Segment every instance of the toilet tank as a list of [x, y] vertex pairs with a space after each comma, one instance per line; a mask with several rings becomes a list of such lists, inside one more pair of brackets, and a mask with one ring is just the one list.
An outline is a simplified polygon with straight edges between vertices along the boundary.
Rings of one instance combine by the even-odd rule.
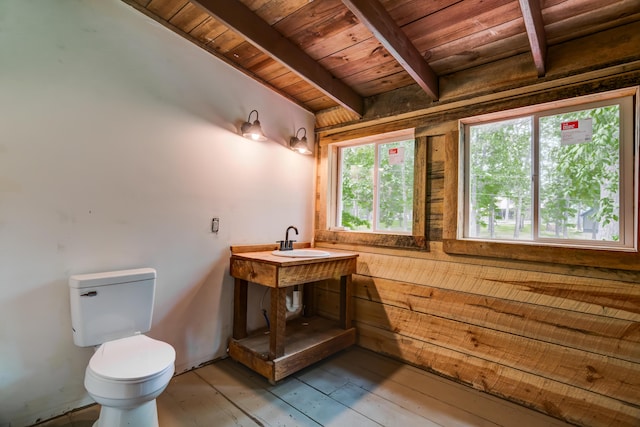
[[82, 347], [98, 345], [115, 339], [122, 338], [149, 331], [151, 327], [155, 293], [156, 270], [150, 268], [125, 270], [88, 274], [73, 275], [69, 279], [70, 298], [73, 339], [75, 344]]

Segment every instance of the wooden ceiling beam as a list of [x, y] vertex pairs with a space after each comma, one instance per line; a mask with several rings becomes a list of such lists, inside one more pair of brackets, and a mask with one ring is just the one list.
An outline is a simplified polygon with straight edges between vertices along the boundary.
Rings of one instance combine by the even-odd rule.
[[242, 35], [249, 42], [287, 67], [341, 105], [362, 117], [364, 110], [363, 98], [343, 82], [335, 77], [296, 45], [273, 28], [238, 0], [192, 0], [201, 8], [234, 31]]
[[401, 65], [427, 94], [435, 100], [439, 99], [438, 77], [407, 36], [392, 18], [378, 0], [341, 0], [354, 14], [374, 35], [387, 50]]
[[540, 0], [519, 0], [520, 5], [529, 42], [535, 66], [539, 77], [545, 76], [546, 71], [546, 64], [545, 66], [547, 46], [543, 20], [540, 5]]

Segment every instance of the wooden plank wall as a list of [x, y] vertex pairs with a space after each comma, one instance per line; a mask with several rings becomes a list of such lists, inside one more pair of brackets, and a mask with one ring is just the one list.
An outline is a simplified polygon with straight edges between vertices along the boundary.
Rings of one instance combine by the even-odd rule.
[[[444, 202], [446, 196], [444, 182], [446, 171], [445, 144], [456, 143], [449, 135], [457, 130], [457, 121], [452, 121], [439, 126], [432, 132], [424, 130], [428, 138], [427, 205], [429, 248], [424, 251], [388, 248], [334, 241], [316, 241], [316, 246], [352, 250], [359, 253], [357, 273], [353, 278], [354, 288], [355, 322], [358, 332], [358, 345], [388, 355], [470, 386], [524, 405], [577, 425], [590, 426], [640, 426], [640, 272], [510, 260], [482, 257], [449, 255], [443, 251], [442, 238]], [[328, 282], [317, 288], [317, 302], [323, 315], [336, 316], [339, 301], [335, 283]], [[326, 168], [319, 167], [319, 217], [326, 211], [323, 198]], [[327, 158], [319, 158], [322, 166]]]

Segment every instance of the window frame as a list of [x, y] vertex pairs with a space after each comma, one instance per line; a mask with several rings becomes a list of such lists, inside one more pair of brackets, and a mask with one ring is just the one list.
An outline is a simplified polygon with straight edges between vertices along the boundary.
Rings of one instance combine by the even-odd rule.
[[[326, 163], [327, 176], [325, 212], [321, 214], [319, 227], [316, 231], [316, 240], [353, 244], [423, 250], [429, 248], [426, 236], [426, 194], [427, 156], [426, 137], [417, 136], [414, 128], [410, 128], [334, 142], [322, 147], [321, 157]], [[392, 231], [374, 231], [344, 230], [336, 227], [337, 209], [340, 200], [339, 187], [340, 180], [339, 157], [338, 149], [345, 146], [372, 143], [381, 143], [406, 140], [414, 139], [413, 221], [411, 233], [400, 233]]]
[[[443, 237], [443, 251], [452, 254], [487, 256], [530, 261], [539, 261], [600, 267], [636, 269], [640, 258], [637, 245], [640, 240], [638, 203], [640, 192], [638, 187], [639, 173], [638, 155], [640, 110], [639, 101], [640, 86], [627, 88], [562, 100], [497, 112], [460, 120], [458, 131], [455, 136], [457, 143], [449, 151], [445, 164], [445, 190], [448, 195], [448, 200], [445, 206], [445, 216], [449, 218]], [[524, 241], [486, 240], [464, 237], [465, 174], [464, 153], [465, 145], [462, 136], [464, 132], [464, 124], [482, 121], [508, 119], [516, 116], [532, 115], [569, 106], [578, 106], [629, 96], [633, 97], [632, 149], [633, 153], [633, 164], [631, 174], [633, 199], [632, 216], [633, 230], [630, 234], [634, 241], [632, 248], [598, 247], [589, 247], [549, 243], [537, 241]]]
[[[413, 228], [413, 223], [411, 223], [411, 230], [407, 231], [391, 230], [387, 230], [380, 228], [381, 218], [381, 202], [380, 198], [381, 178], [381, 168], [380, 170], [381, 157], [380, 150], [383, 145], [408, 141], [413, 141], [415, 151], [415, 138], [412, 133], [405, 136], [383, 138], [383, 137], [373, 140], [367, 139], [363, 141], [347, 141], [336, 144], [337, 149], [336, 153], [337, 157], [336, 194], [335, 205], [332, 210], [332, 220], [331, 224], [337, 229], [342, 229], [343, 225], [341, 221], [341, 212], [344, 210], [341, 180], [344, 173], [344, 149], [367, 146], [374, 146], [373, 182], [372, 218], [370, 230], [344, 230], [351, 232], [356, 232], [386, 234], [411, 235]], [[413, 164], [414, 159], [410, 158]]]

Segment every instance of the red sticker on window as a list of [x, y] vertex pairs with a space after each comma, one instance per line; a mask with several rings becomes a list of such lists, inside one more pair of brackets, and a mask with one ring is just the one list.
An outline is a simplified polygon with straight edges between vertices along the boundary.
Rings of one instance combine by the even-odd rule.
[[572, 121], [570, 122], [565, 122], [561, 123], [561, 130], [567, 130], [574, 129], [578, 129], [579, 125], [579, 121]]

